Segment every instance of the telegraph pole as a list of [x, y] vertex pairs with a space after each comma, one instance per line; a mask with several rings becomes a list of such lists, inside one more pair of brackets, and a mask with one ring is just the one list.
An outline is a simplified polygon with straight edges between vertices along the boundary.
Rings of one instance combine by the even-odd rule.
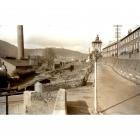
[[123, 26], [121, 25], [114, 25], [115, 29], [115, 37], [117, 40], [117, 58], [119, 55], [119, 45], [120, 33], [121, 35], [120, 28]]

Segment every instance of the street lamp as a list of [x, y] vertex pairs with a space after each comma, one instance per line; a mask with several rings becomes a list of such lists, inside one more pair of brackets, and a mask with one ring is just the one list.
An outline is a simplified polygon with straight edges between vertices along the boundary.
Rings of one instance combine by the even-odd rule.
[[97, 114], [98, 113], [97, 106], [97, 61], [99, 58], [101, 54], [101, 48], [102, 42], [103, 41], [99, 40], [99, 37], [98, 34], [95, 40], [95, 41], [92, 42], [92, 46], [93, 50], [92, 52], [94, 61], [94, 78], [95, 82], [94, 85], [95, 83], [94, 88], [94, 114]]

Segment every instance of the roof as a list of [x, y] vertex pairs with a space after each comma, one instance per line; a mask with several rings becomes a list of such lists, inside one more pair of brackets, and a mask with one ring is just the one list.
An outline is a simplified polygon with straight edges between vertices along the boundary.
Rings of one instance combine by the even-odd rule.
[[[127, 35], [119, 40], [120, 41], [124, 40], [126, 38], [131, 35], [135, 32], [140, 29], [140, 27], [137, 28]], [[116, 44], [117, 42], [118, 41], [112, 43], [108, 45], [106, 46], [108, 47], [103, 48], [103, 50], [111, 46]]]
[[122, 41], [123, 40], [135, 32], [140, 29], [140, 27], [137, 28], [127, 35], [121, 39], [119, 40]]
[[113, 45], [117, 44], [116, 40], [115, 42], [112, 43], [108, 45], [104, 48], [103, 49], [103, 50], [108, 48]]
[[12, 59], [2, 58], [2, 59], [11, 64], [15, 66], [30, 66], [29, 63], [29, 61], [28, 60], [24, 60]]

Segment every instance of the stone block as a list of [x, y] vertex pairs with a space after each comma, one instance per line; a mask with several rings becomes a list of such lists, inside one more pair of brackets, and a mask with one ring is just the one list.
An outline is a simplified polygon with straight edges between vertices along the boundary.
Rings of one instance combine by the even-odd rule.
[[67, 103], [66, 99], [67, 101], [66, 97], [66, 93], [65, 89], [59, 89], [59, 91], [58, 91], [56, 100], [53, 112], [53, 115], [66, 115], [67, 114], [67, 110], [66, 103], [67, 105], [66, 101]]

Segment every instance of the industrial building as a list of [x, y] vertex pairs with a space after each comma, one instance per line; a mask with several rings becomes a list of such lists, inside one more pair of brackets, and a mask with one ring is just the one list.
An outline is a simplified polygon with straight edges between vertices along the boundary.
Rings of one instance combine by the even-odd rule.
[[30, 60], [24, 58], [24, 40], [23, 25], [18, 25], [17, 28], [17, 42], [18, 46], [17, 50], [18, 48], [17, 58], [10, 57], [6, 57], [0, 58], [0, 63], [5, 65], [6, 68], [9, 75], [11, 76], [15, 74], [16, 73], [18, 73], [25, 72], [25, 73], [32, 70], [32, 61], [28, 61]]
[[16, 72], [19, 72], [25, 70], [33, 68], [31, 67], [33, 66], [29, 65], [29, 61], [27, 60], [21, 60], [9, 58], [0, 58], [1, 63], [4, 63], [5, 67], [6, 66], [8, 74], [11, 75], [12, 75]]

